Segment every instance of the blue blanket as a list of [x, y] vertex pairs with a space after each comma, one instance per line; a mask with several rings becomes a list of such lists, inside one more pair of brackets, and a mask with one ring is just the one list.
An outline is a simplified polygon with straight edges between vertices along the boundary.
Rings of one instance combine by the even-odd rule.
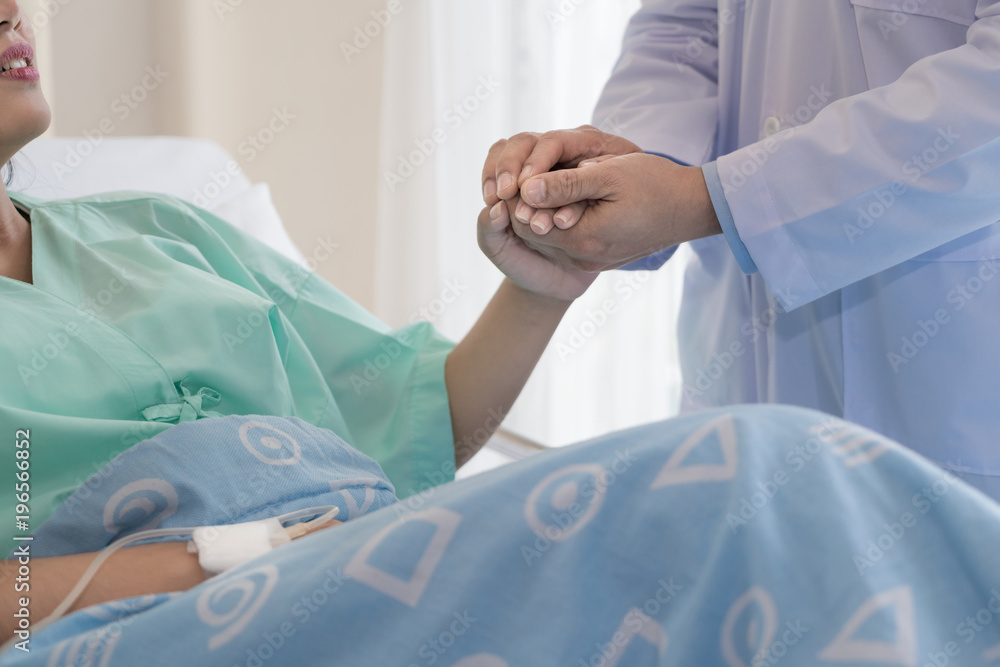
[[[122, 601], [77, 612], [31, 638], [29, 653], [14, 649], [0, 657], [1, 665], [199, 666], [330, 665], [393, 667], [588, 667], [639, 665], [988, 665], [1000, 661], [1000, 506], [902, 447], [862, 428], [807, 410], [770, 407], [742, 407], [687, 416], [541, 455], [474, 478], [392, 503], [384, 475], [332, 434], [293, 420], [253, 417], [206, 420], [177, 427], [132, 450], [143, 463], [115, 465], [73, 509], [72, 526], [58, 513], [36, 534], [38, 552], [63, 553], [78, 543], [90, 550], [115, 534], [146, 527], [243, 520], [294, 507], [341, 503], [349, 522], [278, 548], [270, 554], [184, 593]], [[244, 440], [246, 423], [274, 438], [255, 456]], [[257, 479], [247, 497], [235, 498], [241, 479]], [[163, 481], [137, 493], [137, 480]]]

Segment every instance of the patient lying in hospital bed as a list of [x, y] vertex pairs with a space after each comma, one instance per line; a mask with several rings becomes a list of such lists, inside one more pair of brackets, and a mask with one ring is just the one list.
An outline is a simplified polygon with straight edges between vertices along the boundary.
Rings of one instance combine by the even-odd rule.
[[[815, 413], [761, 406], [687, 417], [543, 455], [465, 482], [436, 487], [453, 474], [455, 458], [443, 366], [451, 347], [424, 324], [392, 333], [331, 287], [207, 213], [160, 195], [117, 195], [50, 203], [14, 194], [34, 225], [35, 285], [0, 278], [1, 330], [13, 360], [0, 391], [0, 423], [30, 446], [34, 520], [31, 553], [32, 619], [40, 622], [104, 545], [144, 529], [238, 523], [314, 506], [336, 506], [346, 524], [305, 537], [207, 582], [182, 543], [142, 545], [112, 557], [71, 614], [0, 657], [2, 665], [152, 664], [155, 659], [193, 664], [497, 665], [758, 664], [931, 664], [945, 656], [954, 664], [987, 664], [1000, 654], [995, 554], [1000, 543], [996, 505], [915, 455], [871, 433]], [[382, 353], [392, 360], [380, 381], [358, 393], [350, 375]], [[19, 597], [9, 588], [1, 599], [10, 632], [18, 628]], [[44, 583], [47, 563], [56, 563], [61, 586]], [[16, 580], [19, 563], [9, 562], [5, 586]], [[48, 366], [33, 368], [31, 349], [38, 349]], [[169, 558], [139, 557], [160, 548]]]
[[[444, 484], [483, 442], [475, 435], [509, 407], [570, 302], [587, 288], [594, 276], [558, 267], [519, 242], [502, 221], [479, 216], [480, 245], [508, 278], [468, 338], [455, 347], [423, 323], [392, 331], [317, 276], [199, 207], [162, 194], [116, 193], [52, 201], [5, 191], [0, 201], [0, 437], [13, 444], [0, 459], [0, 478], [20, 485], [0, 503], [0, 534], [11, 548], [0, 597], [0, 626], [16, 643], [0, 656], [1, 665], [448, 665], [494, 667], [510, 665], [787, 664], [981, 664], [1000, 657], [996, 562], [1000, 538], [996, 506], [919, 458], [874, 434], [811, 412], [777, 408], [744, 408], [685, 417], [542, 455], [465, 482]], [[141, 530], [244, 522], [317, 506], [335, 506], [344, 524], [302, 537], [207, 581], [184, 543], [162, 541], [122, 549], [95, 577], [72, 613], [34, 634], [33, 627], [67, 594], [100, 548]], [[3, 162], [49, 124], [48, 110], [26, 51], [1, 89]], [[33, 41], [21, 13], [9, 22], [8, 38]], [[372, 365], [378, 377], [356, 381]]]

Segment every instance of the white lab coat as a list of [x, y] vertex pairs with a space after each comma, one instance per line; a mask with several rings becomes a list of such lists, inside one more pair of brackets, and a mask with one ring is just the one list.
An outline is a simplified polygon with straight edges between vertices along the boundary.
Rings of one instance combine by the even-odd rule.
[[696, 166], [714, 160], [737, 233], [759, 272], [746, 275], [724, 236], [694, 242], [695, 258], [687, 273], [680, 334], [686, 409], [745, 402], [779, 402], [815, 407], [873, 428], [909, 446], [1000, 499], [1000, 224], [1000, 124], [1000, 0], [646, 0], [628, 29], [622, 56], [595, 113], [595, 124], [618, 131], [644, 148]]

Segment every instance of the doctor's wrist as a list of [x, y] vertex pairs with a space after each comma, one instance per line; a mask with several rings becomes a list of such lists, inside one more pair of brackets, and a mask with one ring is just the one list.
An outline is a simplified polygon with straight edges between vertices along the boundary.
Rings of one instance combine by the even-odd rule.
[[708, 189], [708, 185], [702, 167], [683, 167], [684, 173], [684, 183], [682, 191], [684, 193], [683, 214], [684, 227], [679, 232], [682, 237], [677, 242], [669, 243], [666, 247], [671, 247], [680, 242], [691, 241], [724, 233], [723, 229]]

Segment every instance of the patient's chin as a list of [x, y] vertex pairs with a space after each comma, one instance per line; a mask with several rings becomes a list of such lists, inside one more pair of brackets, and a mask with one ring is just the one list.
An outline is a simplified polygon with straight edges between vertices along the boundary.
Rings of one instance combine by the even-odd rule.
[[49, 128], [52, 118], [51, 110], [40, 90], [32, 99], [19, 101], [20, 103], [7, 104], [8, 100], [0, 100], [0, 105], [4, 105], [5, 111], [4, 117], [0, 122], [0, 145], [12, 147], [15, 152], [43, 134]]

